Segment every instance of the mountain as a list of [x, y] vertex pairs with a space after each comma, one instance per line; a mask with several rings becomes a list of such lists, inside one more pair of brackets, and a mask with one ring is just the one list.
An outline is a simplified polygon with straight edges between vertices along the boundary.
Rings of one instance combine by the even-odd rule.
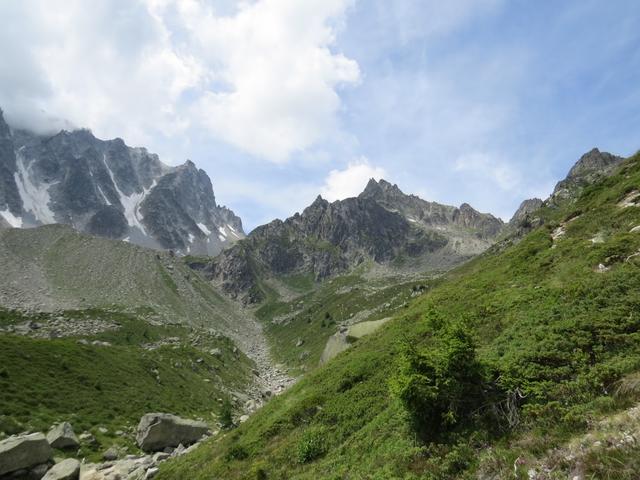
[[584, 187], [612, 174], [617, 166], [625, 159], [606, 152], [601, 152], [598, 148], [594, 148], [583, 155], [570, 170], [566, 178], [557, 184], [553, 192], [547, 201], [547, 204], [556, 205], [564, 201], [572, 201], [576, 199], [580, 192]]
[[[600, 175], [569, 202], [538, 208], [534, 214], [542, 220], [518, 241], [490, 250], [427, 284], [425, 290], [396, 311], [390, 310], [385, 324], [369, 336], [351, 339], [352, 346], [304, 377], [288, 391], [265, 406], [235, 431], [219, 437], [184, 457], [161, 466], [158, 480], [223, 478], [227, 479], [256, 478], [504, 479], [595, 478], [633, 479], [638, 477], [640, 376], [640, 315], [640, 153], [617, 164], [606, 176]], [[299, 299], [300, 311], [280, 309], [289, 316], [304, 317], [308, 309], [326, 309], [327, 302], [312, 304], [305, 295]], [[525, 205], [520, 213], [538, 207], [537, 202]], [[351, 296], [343, 299], [352, 308]]]
[[398, 272], [421, 272], [447, 269], [487, 249], [501, 231], [503, 221], [487, 214], [481, 214], [465, 203], [459, 208], [424, 201], [415, 196], [404, 194], [398, 187], [383, 180], [377, 182], [372, 179], [360, 196], [331, 203], [319, 196], [309, 207], [284, 221], [278, 220], [257, 228], [245, 239], [225, 251], [208, 263], [194, 262], [193, 267], [203, 271], [227, 293], [247, 303], [257, 302], [265, 298], [267, 287], [262, 283], [270, 278], [309, 274], [318, 281], [371, 262]]
[[572, 167], [565, 178], [556, 184], [554, 190], [546, 200], [536, 198], [524, 200], [503, 230], [503, 236], [517, 238], [521, 237], [536, 227], [541, 225], [543, 220], [537, 211], [543, 207], [557, 208], [566, 203], [575, 202], [585, 187], [593, 184], [615, 173], [617, 167], [624, 161], [623, 157], [613, 155], [606, 152], [601, 152], [597, 147], [582, 155]]
[[215, 255], [225, 247], [244, 237], [241, 220], [228, 208], [217, 205], [210, 179], [190, 161], [178, 167], [169, 167], [145, 149], [128, 147], [121, 139], [100, 141], [88, 130], [63, 131], [51, 136], [41, 136], [23, 130], [11, 131], [0, 112], [0, 226], [27, 227], [56, 223], [67, 224], [80, 231], [158, 249], [171, 249], [182, 253]]

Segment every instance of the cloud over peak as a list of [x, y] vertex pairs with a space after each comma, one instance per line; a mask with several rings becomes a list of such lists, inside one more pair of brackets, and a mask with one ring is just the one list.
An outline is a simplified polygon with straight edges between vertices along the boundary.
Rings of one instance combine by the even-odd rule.
[[322, 196], [330, 201], [340, 200], [359, 195], [364, 189], [369, 179], [379, 180], [385, 177], [387, 173], [384, 168], [372, 165], [366, 158], [361, 158], [357, 160], [349, 163], [347, 167], [341, 170], [335, 169], [330, 171], [321, 190]]
[[4, 45], [0, 63], [0, 103], [17, 125], [44, 130], [52, 117], [64, 117], [74, 124], [91, 128], [101, 137], [123, 136], [133, 143], [142, 144], [155, 134], [170, 136], [183, 133], [190, 128], [201, 129], [245, 152], [276, 162], [285, 162], [293, 152], [305, 149], [336, 131], [336, 114], [341, 106], [338, 87], [357, 84], [361, 75], [357, 63], [334, 51], [336, 30], [352, 0], [261, 0], [237, 3], [234, 8], [221, 9], [219, 3], [200, 0], [95, 0], [90, 6], [82, 0], [27, 0], [0, 4], [0, 16], [11, 19], [11, 25], [0, 33], [0, 45]]

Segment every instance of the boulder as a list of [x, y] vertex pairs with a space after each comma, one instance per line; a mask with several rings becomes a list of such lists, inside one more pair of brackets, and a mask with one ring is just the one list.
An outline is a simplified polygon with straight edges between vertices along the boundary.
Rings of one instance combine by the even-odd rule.
[[10, 437], [0, 443], [0, 476], [7, 473], [45, 463], [49, 460], [52, 454], [52, 450], [44, 434], [40, 433], [32, 433], [34, 434], [16, 436]]
[[73, 430], [72, 426], [68, 422], [64, 422], [52, 427], [46, 437], [47, 440], [52, 447], [57, 449], [76, 448], [79, 446], [79, 441]]
[[115, 447], [111, 447], [103, 453], [103, 459], [106, 461], [113, 461], [118, 459], [119, 455], [118, 451]]
[[79, 478], [80, 470], [80, 461], [70, 458], [62, 461], [53, 466], [45, 475], [42, 480], [76, 480]]
[[175, 415], [163, 413], [151, 413], [143, 416], [138, 426], [136, 440], [141, 449], [148, 452], [153, 451], [159, 451], [169, 447], [175, 447], [181, 444], [191, 444], [196, 442], [204, 435], [208, 433], [209, 429], [206, 423], [191, 420], [183, 419]]

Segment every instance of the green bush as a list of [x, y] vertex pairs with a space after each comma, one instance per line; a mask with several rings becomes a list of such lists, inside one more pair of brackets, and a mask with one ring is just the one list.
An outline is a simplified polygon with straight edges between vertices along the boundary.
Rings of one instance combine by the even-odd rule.
[[311, 427], [304, 431], [302, 437], [297, 446], [297, 459], [300, 464], [308, 463], [318, 458], [324, 454], [326, 450], [326, 444], [325, 439], [327, 434], [324, 428], [320, 427]]
[[219, 417], [219, 421], [221, 428], [226, 430], [230, 429], [234, 427], [233, 416], [233, 410], [232, 405], [229, 399], [225, 398], [221, 407], [220, 415]]
[[241, 445], [232, 445], [229, 449], [226, 455], [227, 460], [243, 460], [249, 458], [249, 453], [245, 447]]
[[399, 399], [410, 416], [417, 433], [424, 439], [434, 438], [450, 427], [470, 417], [480, 407], [483, 397], [483, 369], [476, 357], [474, 342], [461, 324], [455, 323], [444, 327], [436, 336], [435, 345], [424, 350], [418, 350], [413, 343], [406, 342], [403, 347], [397, 372], [390, 380], [391, 391]]

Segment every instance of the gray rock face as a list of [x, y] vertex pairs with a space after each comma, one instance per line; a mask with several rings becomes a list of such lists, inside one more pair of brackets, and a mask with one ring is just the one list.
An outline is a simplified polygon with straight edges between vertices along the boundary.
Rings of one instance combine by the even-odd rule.
[[569, 172], [566, 178], [558, 183], [547, 202], [552, 205], [556, 205], [565, 201], [570, 201], [576, 198], [584, 187], [597, 181], [599, 179], [611, 175], [615, 169], [625, 158], [616, 156], [606, 152], [601, 152], [596, 147], [582, 156]]
[[479, 213], [465, 203], [458, 208], [425, 201], [412, 195], [406, 195], [396, 186], [384, 181], [371, 180], [360, 196], [330, 203], [319, 197], [305, 210], [284, 221], [278, 220], [257, 228], [244, 240], [224, 251], [210, 263], [193, 265], [221, 285], [225, 292], [247, 303], [259, 302], [264, 295], [259, 286], [259, 277], [311, 272], [317, 281], [344, 271], [370, 260], [384, 266], [411, 258], [408, 264], [419, 265], [425, 270], [432, 268], [447, 268], [483, 251], [491, 245], [502, 228], [502, 221], [490, 215]]
[[180, 167], [169, 167], [145, 149], [128, 147], [121, 139], [103, 141], [95, 138], [89, 130], [64, 131], [52, 136], [41, 136], [22, 130], [12, 131], [5, 122], [0, 111], [0, 224], [16, 227], [29, 227], [53, 223], [69, 224], [80, 231], [115, 239], [121, 239], [152, 248], [172, 249], [182, 253], [203, 254], [214, 254], [244, 236], [240, 219], [229, 209], [217, 205], [210, 180], [204, 171], [198, 170], [190, 160]]
[[540, 208], [542, 207], [544, 202], [538, 198], [534, 198], [532, 199], [528, 199], [522, 202], [518, 208], [509, 222], [510, 225], [518, 225], [525, 221]]
[[54, 426], [47, 434], [46, 439], [53, 448], [61, 449], [72, 448], [77, 448], [79, 445], [79, 441], [73, 430], [72, 426], [67, 421]]
[[544, 204], [543, 200], [536, 198], [528, 199], [522, 202], [519, 207], [503, 230], [505, 236], [514, 238], [521, 238], [535, 228], [543, 224], [542, 219], [535, 214]]
[[203, 422], [184, 419], [174, 415], [163, 413], [151, 413], [143, 416], [138, 426], [136, 440], [141, 449], [148, 452], [162, 450], [167, 447], [175, 447], [181, 444], [186, 445], [197, 442], [201, 437], [209, 432], [209, 426]]
[[45, 475], [42, 480], [78, 480], [80, 473], [80, 463], [78, 460], [69, 458], [62, 461], [53, 466]]
[[0, 109], [0, 211], [4, 211], [5, 215], [10, 214], [16, 217], [20, 216], [21, 212], [21, 201], [17, 185], [14, 178], [14, 173], [16, 170], [16, 159], [10, 130], [8, 126], [4, 121], [2, 112]]
[[43, 433], [33, 433], [33, 434], [10, 437], [0, 443], [0, 476], [12, 472], [45, 463], [51, 458], [52, 450]]

